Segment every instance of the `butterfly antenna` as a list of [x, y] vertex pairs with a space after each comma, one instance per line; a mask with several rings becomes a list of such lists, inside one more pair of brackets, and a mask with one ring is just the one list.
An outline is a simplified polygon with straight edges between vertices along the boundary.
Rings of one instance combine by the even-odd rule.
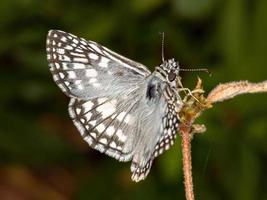
[[164, 56], [164, 32], [160, 32], [162, 38], [160, 39], [162, 39], [161, 42], [161, 52], [162, 62], [164, 62], [165, 61]]
[[203, 71], [209, 74], [210, 77], [212, 75], [210, 71], [206, 68], [201, 68], [193, 69], [183, 68], [179, 70], [182, 71], [186, 71], [190, 72], [197, 71]]

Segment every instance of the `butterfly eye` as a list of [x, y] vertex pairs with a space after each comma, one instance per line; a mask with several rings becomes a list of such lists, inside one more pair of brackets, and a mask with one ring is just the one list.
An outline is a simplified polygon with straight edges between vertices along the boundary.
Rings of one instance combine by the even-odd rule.
[[171, 70], [168, 75], [168, 80], [171, 82], [175, 80], [176, 76], [175, 72]]

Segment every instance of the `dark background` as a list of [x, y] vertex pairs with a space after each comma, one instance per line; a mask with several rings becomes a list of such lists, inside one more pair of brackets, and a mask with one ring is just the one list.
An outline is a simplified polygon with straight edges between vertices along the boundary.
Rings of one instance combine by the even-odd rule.
[[[35, 0], [0, 0], [0, 171], [0, 199], [148, 199], [184, 199], [180, 141], [179, 136], [174, 147], [156, 160], [147, 179], [137, 184], [130, 181], [129, 163], [120, 163], [89, 148], [83, 140], [69, 118], [67, 108], [68, 100], [53, 81], [47, 65], [45, 47], [46, 35], [49, 29], [60, 29], [91, 40], [96, 41], [125, 56], [149, 66], [152, 71], [161, 61], [161, 41], [159, 32], [165, 31], [166, 46], [165, 57], [169, 58], [174, 57], [184, 66], [189, 68], [206, 67], [214, 74], [210, 77], [204, 73], [181, 73], [184, 86], [192, 88], [198, 75], [203, 79], [205, 90], [208, 91], [219, 83], [237, 80], [247, 80], [254, 82], [266, 81], [267, 69], [267, 0], [261, 0], [136, 0], [127, 1], [113, 0], [83, 1]], [[229, 101], [218, 104], [212, 109], [203, 114], [198, 122], [207, 125], [207, 132], [194, 138], [192, 146], [194, 185], [196, 199], [229, 199], [242, 200], [267, 199], [267, 94], [256, 94], [241, 96]]]

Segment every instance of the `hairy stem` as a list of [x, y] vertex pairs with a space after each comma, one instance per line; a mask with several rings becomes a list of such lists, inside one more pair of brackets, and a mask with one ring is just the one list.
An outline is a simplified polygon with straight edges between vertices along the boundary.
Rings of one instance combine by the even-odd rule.
[[185, 187], [185, 191], [186, 199], [189, 200], [194, 200], [193, 183], [192, 169], [191, 158], [191, 140], [190, 127], [186, 125], [181, 125], [180, 129], [180, 133], [182, 138], [182, 148], [183, 164], [184, 182]]
[[[213, 104], [217, 102], [221, 102], [242, 94], [252, 93], [267, 92], [267, 80], [259, 83], [251, 83], [247, 81], [230, 82], [228, 83], [220, 84], [217, 86], [209, 93], [207, 98], [204, 97], [204, 92], [202, 88], [202, 83], [201, 79], [198, 79], [195, 89], [192, 92], [190, 98], [184, 98], [184, 105], [179, 114], [181, 121], [179, 128], [178, 132], [179, 131], [182, 138], [182, 144], [183, 166], [184, 180], [186, 200], [194, 200], [193, 185], [192, 168], [191, 161], [192, 163], [191, 154], [191, 139], [195, 133], [202, 133], [206, 131], [205, 125], [194, 124], [195, 120], [200, 116], [202, 112], [212, 107]], [[192, 95], [194, 92], [194, 98]]]
[[251, 83], [247, 81], [240, 81], [236, 82], [230, 82], [228, 83], [220, 84], [213, 89], [209, 94], [207, 98], [207, 102], [211, 103], [220, 102], [227, 100], [239, 95], [244, 94], [252, 93], [267, 92], [267, 81], [265, 81], [258, 83]]

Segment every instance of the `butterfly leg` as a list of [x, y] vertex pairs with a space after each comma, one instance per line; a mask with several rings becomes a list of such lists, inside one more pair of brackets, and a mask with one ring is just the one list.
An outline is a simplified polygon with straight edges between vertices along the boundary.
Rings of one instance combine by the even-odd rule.
[[197, 93], [203, 93], [205, 92], [201, 89], [195, 89], [192, 91], [188, 88], [183, 87], [181, 80], [181, 79], [179, 76], [176, 81], [177, 81], [177, 85], [179, 89], [178, 90], [177, 92], [180, 93], [178, 92], [184, 91], [185, 93], [185, 97], [183, 98], [183, 102], [186, 102], [189, 96], [193, 97], [198, 103], [200, 101], [192, 94]]
[[178, 92], [185, 91], [186, 93], [186, 94], [182, 101], [182, 102], [186, 102], [188, 98], [189, 97], [191, 96], [192, 97], [198, 102], [200, 101], [192, 94], [197, 93], [203, 93], [203, 90], [201, 89], [196, 89], [192, 91], [188, 88], [179, 88], [177, 92], [180, 93]]
[[201, 89], [195, 89], [191, 91], [190, 89], [186, 88], [180, 88], [183, 89], [183, 90], [188, 92], [184, 98], [183, 97], [183, 102], [186, 102], [190, 96], [194, 98], [196, 101], [200, 103], [198, 99], [192, 94], [197, 93], [203, 93], [205, 92]]

